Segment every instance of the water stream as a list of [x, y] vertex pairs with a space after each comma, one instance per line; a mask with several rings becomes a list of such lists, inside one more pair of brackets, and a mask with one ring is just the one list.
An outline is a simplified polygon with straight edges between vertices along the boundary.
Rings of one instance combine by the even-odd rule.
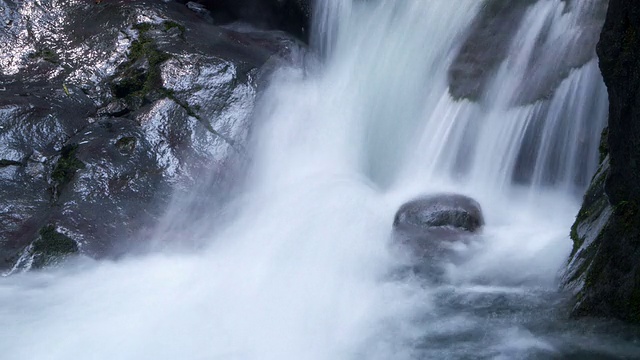
[[[580, 204], [580, 197], [597, 165], [599, 135], [606, 122], [607, 95], [594, 58], [563, 74], [556, 66], [579, 38], [583, 9], [560, 0], [538, 0], [527, 7], [505, 57], [480, 100], [456, 100], [449, 94], [447, 72], [458, 53], [468, 27], [483, 6], [478, 0], [372, 0], [368, 1], [324, 0], [317, 4], [312, 53], [305, 65], [278, 70], [257, 106], [255, 135], [251, 147], [253, 162], [245, 190], [232, 205], [233, 214], [224, 226], [184, 223], [169, 228], [200, 228], [208, 245], [196, 251], [162, 252], [110, 262], [81, 262], [48, 272], [14, 275], [0, 281], [0, 357], [8, 359], [178, 359], [308, 360], [397, 359], [528, 359], [633, 357], [639, 354], [638, 340], [619, 324], [593, 321], [567, 321], [563, 294], [559, 293], [557, 279], [572, 247], [567, 234]], [[476, 242], [455, 249], [468, 261], [443, 264], [445, 280], [437, 283], [405, 272], [408, 260], [392, 245], [391, 228], [394, 213], [402, 203], [424, 193], [451, 191], [475, 197], [482, 205], [487, 225]], [[534, 76], [559, 78], [539, 100], [522, 101]]]

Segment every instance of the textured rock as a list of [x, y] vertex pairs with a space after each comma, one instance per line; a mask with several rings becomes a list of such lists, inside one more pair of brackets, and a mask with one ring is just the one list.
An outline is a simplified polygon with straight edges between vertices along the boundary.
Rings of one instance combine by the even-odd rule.
[[565, 280], [565, 285], [574, 291], [575, 297], [574, 316], [599, 316], [614, 317], [640, 324], [640, 104], [640, 9], [632, 2], [621, 0], [611, 0], [606, 20], [597, 50], [604, 79], [608, 89], [610, 101], [608, 135], [601, 149], [609, 154], [602, 162], [600, 171], [594, 178], [572, 232], [574, 249]]
[[[251, 130], [251, 115], [259, 86], [276, 63], [290, 61], [302, 45], [291, 36], [279, 31], [261, 31], [214, 25], [206, 13], [199, 13], [178, 2], [154, 1], [33, 1], [11, 2], [0, 0], [0, 10], [7, 21], [0, 28], [0, 194], [0, 271], [56, 264], [55, 256], [74, 252], [67, 239], [74, 241], [79, 253], [98, 258], [117, 254], [135, 245], [129, 241], [137, 232], [157, 222], [174, 192], [186, 192], [198, 182], [207, 182], [207, 204], [223, 202], [232, 186], [237, 183], [246, 158], [244, 146]], [[55, 251], [44, 255], [42, 249]], [[60, 247], [52, 246], [58, 240]]]
[[456, 194], [434, 194], [421, 197], [402, 205], [396, 214], [394, 220], [394, 232], [397, 242], [407, 245], [420, 257], [426, 257], [430, 258], [441, 256], [451, 244], [464, 239], [476, 232], [485, 224], [480, 206], [475, 200], [465, 196]]
[[[551, 33], [545, 26], [537, 36], [536, 44], [526, 70], [526, 77], [516, 90], [513, 101], [518, 104], [527, 104], [551, 97], [563, 80], [567, 78], [573, 69], [580, 68], [596, 57], [594, 49], [606, 14], [607, 0], [565, 1], [564, 12], [565, 20], [577, 23], [572, 28], [560, 33]], [[451, 66], [448, 75], [451, 95], [457, 99], [479, 100], [489, 86], [500, 66], [506, 59], [514, 39], [521, 27], [532, 25], [523, 22], [526, 12], [531, 10], [533, 4], [541, 4], [534, 0], [485, 0], [480, 11], [467, 31], [467, 36]]]
[[[293, 34], [304, 41], [308, 41], [309, 31], [309, 26], [311, 15], [311, 0], [197, 0], [196, 3], [202, 4], [212, 12], [216, 21], [221, 22], [241, 20], [262, 28], [283, 30]], [[185, 0], [179, 2], [188, 3], [191, 1]]]

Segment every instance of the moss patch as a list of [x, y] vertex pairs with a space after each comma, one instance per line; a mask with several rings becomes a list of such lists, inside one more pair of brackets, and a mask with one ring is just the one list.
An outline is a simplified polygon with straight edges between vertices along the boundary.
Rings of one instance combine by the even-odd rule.
[[599, 153], [600, 157], [599, 160], [601, 164], [609, 153], [608, 138], [609, 132], [609, 128], [605, 127], [602, 132], [601, 135], [599, 147]]
[[39, 49], [30, 55], [31, 58], [36, 59], [41, 59], [48, 62], [55, 64], [57, 64], [61, 61], [58, 55], [54, 50], [47, 48], [43, 48]]
[[85, 164], [75, 157], [78, 147], [77, 143], [64, 146], [61, 150], [61, 156], [54, 169], [51, 176], [53, 181], [57, 182], [60, 185], [65, 185], [71, 181], [77, 171], [84, 168]]
[[76, 158], [76, 154], [78, 147], [77, 143], [64, 146], [61, 150], [61, 155], [51, 175], [51, 179], [53, 183], [51, 189], [50, 189], [54, 199], [58, 197], [61, 191], [66, 185], [72, 181], [77, 171], [86, 167], [83, 162]]
[[162, 89], [160, 65], [170, 58], [169, 55], [159, 50], [154, 41], [147, 33], [153, 29], [155, 25], [147, 23], [135, 24], [133, 28], [138, 31], [138, 39], [134, 40], [129, 49], [128, 60], [121, 67], [122, 72], [117, 81], [112, 84], [111, 88], [114, 95], [118, 98], [123, 98], [131, 101], [128, 102], [138, 103], [137, 99], [145, 99], [149, 94]]
[[184, 34], [186, 30], [184, 26], [183, 25], [173, 21], [164, 21], [163, 24], [164, 31], [167, 32], [171, 31], [173, 29], [178, 29], [179, 32], [181, 36], [184, 36]]
[[137, 143], [137, 139], [134, 137], [123, 137], [116, 141], [115, 145], [119, 152], [123, 154], [124, 155], [128, 155], [132, 154], [135, 149]]
[[39, 230], [39, 237], [32, 245], [33, 262], [32, 266], [36, 269], [55, 264], [67, 256], [78, 252], [79, 251], [77, 243], [72, 239], [67, 236], [56, 231], [55, 227], [52, 225], [48, 225]]

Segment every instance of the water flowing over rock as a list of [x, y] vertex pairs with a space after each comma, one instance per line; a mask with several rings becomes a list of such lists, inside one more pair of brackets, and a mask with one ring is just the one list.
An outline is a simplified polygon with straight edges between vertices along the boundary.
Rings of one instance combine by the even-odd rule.
[[292, 37], [278, 31], [234, 30], [215, 26], [200, 14], [179, 3], [162, 1], [136, 2], [127, 1], [11, 2], [0, 1], [4, 22], [0, 31], [0, 160], [0, 191], [3, 200], [0, 206], [0, 270], [28, 268], [33, 259], [32, 245], [41, 230], [48, 227], [76, 241], [81, 253], [97, 258], [121, 252], [132, 245], [124, 242], [144, 227], [151, 227], [163, 212], [173, 192], [189, 189], [206, 173], [216, 175], [209, 197], [211, 203], [221, 200], [237, 180], [237, 175], [246, 160], [245, 142], [250, 132], [252, 107], [264, 75], [279, 62], [288, 62], [301, 45]]
[[609, 126], [603, 137], [600, 169], [592, 181], [572, 230], [574, 248], [565, 279], [565, 286], [573, 291], [575, 299], [573, 314], [577, 316], [597, 316], [614, 317], [640, 324], [640, 246], [638, 242], [640, 235], [640, 171], [638, 167], [640, 143], [640, 76], [637, 70], [640, 63], [640, 11], [636, 5], [627, 1], [611, 0], [606, 21], [598, 46], [600, 65], [609, 94]]

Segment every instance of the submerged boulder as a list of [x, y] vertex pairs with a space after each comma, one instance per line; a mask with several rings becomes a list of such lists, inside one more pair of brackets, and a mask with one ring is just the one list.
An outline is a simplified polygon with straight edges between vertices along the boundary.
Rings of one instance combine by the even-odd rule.
[[402, 205], [395, 216], [393, 227], [393, 241], [408, 254], [411, 259], [412, 264], [409, 269], [412, 273], [436, 281], [443, 275], [443, 264], [453, 262], [460, 262], [465, 260], [465, 256], [456, 251], [457, 247], [466, 245], [474, 238], [485, 223], [479, 203], [473, 199], [459, 194], [444, 193], [423, 196]]
[[446, 193], [423, 196], [402, 205], [395, 216], [393, 227], [397, 242], [407, 245], [421, 257], [431, 257], [439, 255], [453, 244], [468, 239], [468, 236], [477, 233], [484, 224], [484, 220], [479, 203], [473, 199], [464, 195]]
[[473, 199], [463, 195], [455, 194], [437, 194], [433, 195], [428, 195], [411, 201], [403, 205], [396, 214], [394, 221], [394, 228], [398, 231], [418, 234], [431, 232], [435, 230], [449, 230], [457, 232], [468, 232], [473, 233], [480, 229], [484, 223], [482, 212], [479, 203]]

